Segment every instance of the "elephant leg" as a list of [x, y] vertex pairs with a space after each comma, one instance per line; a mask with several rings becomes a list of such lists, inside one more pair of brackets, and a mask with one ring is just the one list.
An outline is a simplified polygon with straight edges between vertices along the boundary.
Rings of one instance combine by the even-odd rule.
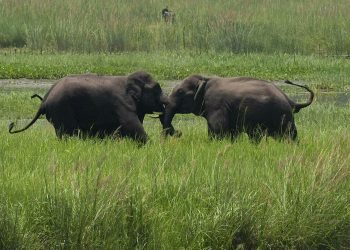
[[74, 115], [74, 113], [71, 109], [67, 108], [65, 109], [60, 107], [58, 110], [55, 110], [55, 114], [51, 115], [50, 121], [53, 125], [55, 129], [57, 137], [60, 139], [65, 136], [70, 136], [79, 135], [79, 127]]
[[121, 136], [125, 136], [133, 139], [139, 142], [145, 144], [148, 138], [146, 133], [138, 117], [135, 115], [136, 116], [128, 119], [123, 119], [125, 120], [121, 121], [121, 125], [120, 130]]
[[290, 138], [294, 141], [297, 141], [298, 137], [297, 136], [297, 129], [294, 123], [291, 128], [290, 134]]
[[250, 140], [252, 142], [256, 144], [259, 144], [264, 136], [266, 136], [266, 131], [262, 129], [262, 128], [258, 126], [258, 127], [253, 128], [248, 130], [247, 133]]
[[292, 116], [291, 117], [286, 116], [282, 118], [286, 118], [287, 117], [287, 119], [283, 119], [282, 121], [281, 128], [281, 137], [288, 139], [292, 141], [296, 141], [297, 139], [297, 128], [296, 128], [294, 120]]
[[210, 139], [222, 139], [227, 136], [232, 137], [233, 134], [236, 134], [231, 131], [230, 132], [230, 127], [229, 118], [227, 112], [226, 112], [222, 110], [214, 110], [216, 111], [209, 112], [206, 116], [208, 127], [208, 135]]
[[54, 125], [55, 130], [56, 134], [56, 136], [60, 139], [61, 139], [65, 136], [79, 136], [80, 134], [78, 129], [74, 127], [69, 125], [60, 124], [58, 125]]
[[284, 133], [284, 137], [287, 138], [292, 141], [296, 141], [297, 139], [297, 129], [294, 123], [295, 122], [289, 122], [287, 126], [287, 128]]
[[234, 130], [231, 129], [230, 134], [230, 138], [232, 142], [235, 142], [237, 140], [239, 133], [238, 131]]
[[295, 125], [293, 117], [289, 117], [289, 119], [284, 119], [286, 118], [285, 114], [282, 118], [282, 121], [280, 121], [279, 125], [269, 131], [269, 135], [271, 135], [274, 139], [279, 140], [287, 139], [291, 141], [296, 141], [297, 139], [297, 129]]

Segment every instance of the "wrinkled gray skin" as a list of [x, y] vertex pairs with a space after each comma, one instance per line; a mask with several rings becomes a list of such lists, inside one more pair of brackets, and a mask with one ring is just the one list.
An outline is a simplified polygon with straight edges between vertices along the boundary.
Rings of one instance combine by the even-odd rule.
[[[14, 123], [9, 124], [9, 133], [17, 133], [25, 130], [35, 123], [40, 116], [45, 114], [48, 121], [53, 124], [58, 137], [78, 135], [83, 137], [90, 136], [97, 136], [102, 138], [116, 134], [134, 139], [142, 143], [146, 142], [147, 136], [142, 124], [145, 114], [156, 112], [164, 112], [164, 106], [167, 102], [168, 98], [164, 95], [160, 86], [148, 73], [142, 71], [126, 76], [99, 76], [92, 74], [69, 76], [65, 77], [54, 84], [44, 97], [37, 113], [31, 122], [25, 128], [13, 131]], [[36, 97], [40, 99], [41, 97], [33, 94], [32, 98]]]
[[296, 140], [297, 136], [297, 131], [294, 120], [293, 113], [297, 113], [301, 109], [310, 105], [313, 101], [314, 93], [307, 87], [299, 85], [286, 81], [287, 84], [298, 86], [310, 91], [310, 97], [307, 103], [298, 104], [288, 98], [278, 87], [271, 83], [266, 81], [247, 77], [225, 78], [205, 78], [199, 75], [191, 75], [173, 89], [169, 97], [169, 103], [166, 107], [164, 122], [164, 130], [166, 135], [172, 135], [176, 132], [171, 125], [173, 117], [177, 113], [185, 114], [190, 113], [204, 117], [207, 120], [209, 137], [219, 139], [227, 136], [234, 140], [241, 132], [246, 132], [251, 140], [259, 142], [264, 135], [271, 136], [279, 139], [288, 137], [292, 140]]

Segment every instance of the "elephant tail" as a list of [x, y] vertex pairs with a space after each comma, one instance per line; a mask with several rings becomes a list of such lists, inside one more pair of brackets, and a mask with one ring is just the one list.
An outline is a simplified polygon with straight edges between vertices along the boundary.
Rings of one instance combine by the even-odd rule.
[[307, 90], [310, 94], [309, 99], [307, 102], [303, 103], [298, 103], [292, 102], [293, 110], [294, 113], [298, 113], [301, 109], [306, 107], [310, 105], [313, 101], [314, 97], [314, 93], [310, 88], [306, 86], [293, 83], [291, 81], [287, 80], [286, 79], [285, 83], [303, 88]]
[[43, 101], [43, 99], [40, 95], [36, 94], [35, 94], [31, 96], [31, 99], [36, 98], [41, 99], [39, 100]]
[[27, 129], [34, 124], [39, 117], [43, 114], [45, 114], [45, 112], [42, 104], [41, 106], [37, 112], [34, 118], [33, 118], [29, 124], [27, 124], [24, 128], [17, 130], [15, 130], [13, 131], [15, 124], [15, 122], [11, 122], [9, 125], [9, 133], [12, 134], [21, 132]]

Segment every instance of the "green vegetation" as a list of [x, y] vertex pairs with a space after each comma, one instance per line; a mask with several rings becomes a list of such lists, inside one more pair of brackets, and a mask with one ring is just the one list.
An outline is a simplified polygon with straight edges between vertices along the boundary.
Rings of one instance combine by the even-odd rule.
[[242, 244], [246, 248], [336, 249], [347, 248], [350, 243], [350, 157], [349, 153], [350, 141], [350, 107], [317, 102], [295, 116], [300, 138], [300, 144], [280, 142], [269, 139], [257, 145], [251, 144], [245, 135], [235, 143], [227, 141], [208, 141], [205, 121], [192, 115], [177, 116], [174, 125], [183, 132], [183, 137], [164, 140], [160, 137], [160, 125], [154, 120], [146, 119], [145, 126], [152, 140], [142, 148], [127, 140], [80, 140], [73, 138], [61, 141], [56, 139], [52, 126], [45, 120], [38, 121], [32, 128], [20, 134], [8, 135], [7, 128], [9, 121], [18, 117], [31, 118], [39, 101], [28, 98], [32, 92], [8, 93], [6, 101], [9, 112], [0, 111], [0, 248], [15, 249], [77, 249], [81, 248], [98, 249], [228, 249], [233, 245]]
[[11, 53], [3, 51], [0, 55], [0, 78], [6, 79], [11, 78], [52, 79], [57, 79], [72, 74], [91, 72], [99, 74], [116, 75], [124, 75], [141, 69], [151, 73], [156, 80], [167, 80], [182, 79], [191, 74], [198, 73], [207, 75], [230, 76], [250, 76], [272, 80], [283, 80], [288, 79], [301, 81], [308, 85], [314, 85], [314, 88], [332, 90], [349, 90], [350, 74], [350, 60], [330, 57], [306, 56], [293, 56], [286, 54], [275, 54], [271, 55], [261, 54], [206, 53], [202, 54], [190, 52], [172, 53], [145, 53], [97, 54], [44, 54], [23, 52]]
[[[56, 79], [69, 75], [89, 72], [106, 75], [124, 75], [139, 70], [149, 71], [164, 87], [170, 87], [169, 81], [180, 80], [193, 73], [223, 76], [249, 76], [276, 81], [287, 79], [309, 85], [317, 92], [315, 103], [295, 115], [300, 143], [279, 142], [269, 138], [258, 145], [252, 144], [244, 134], [234, 143], [227, 140], [211, 141], [207, 138], [205, 120], [191, 115], [176, 115], [173, 125], [184, 133], [181, 138], [161, 138], [161, 125], [156, 120], [146, 117], [144, 125], [151, 139], [143, 148], [129, 140], [107, 140], [69, 138], [64, 140], [56, 139], [54, 129], [45, 119], [38, 120], [33, 127], [22, 133], [11, 135], [7, 132], [9, 122], [17, 120], [20, 128], [33, 117], [40, 103], [38, 99], [29, 99], [34, 92], [44, 96], [47, 87], [19, 88], [0, 85], [0, 249], [237, 249], [347, 249], [350, 244], [350, 104], [348, 100], [350, 63], [348, 59], [350, 44], [349, 22], [350, 1], [304, 0], [237, 0], [233, 1], [215, 0], [171, 0], [166, 3], [177, 15], [174, 24], [164, 23], [159, 14], [165, 2], [150, 0], [139, 1], [133, 0], [59, 0], [0, 0], [0, 79]], [[320, 92], [325, 91], [345, 91], [340, 105], [334, 101], [322, 102]], [[301, 91], [293, 88], [288, 91]]]
[[58, 79], [69, 74], [76, 74], [88, 72], [113, 75], [124, 75], [140, 69], [148, 71], [158, 80], [167, 80], [182, 79], [192, 73], [225, 76], [250, 76], [272, 80], [299, 80], [320, 89], [335, 90], [348, 90], [350, 66], [348, 58], [350, 44], [350, 34], [348, 30], [350, 2], [346, 0], [341, 0], [331, 3], [325, 0], [291, 1], [284, 0], [272, 1], [268, 0], [202, 1], [168, 1], [167, 6], [176, 13], [176, 22], [172, 24], [163, 22], [160, 13], [165, 6], [163, 2], [150, 0], [142, 1], [105, 0], [103, 4], [94, 0], [58, 1], [41, 0], [23, 1], [1, 0], [0, 7], [0, 78]]
[[248, 52], [320, 54], [348, 54], [350, 45], [349, 19], [350, 2], [346, 0], [329, 1], [325, 0], [303, 0], [299, 1], [279, 0], [254, 0], [250, 1], [242, 0], [229, 1], [225, 0], [204, 0], [199, 2], [195, 0], [167, 0], [168, 7], [176, 13], [176, 22], [172, 24], [167, 24], [161, 20], [161, 11], [165, 6], [164, 1], [146, 0], [142, 1], [136, 0], [104, 0], [102, 5], [100, 1], [92, 0], [62, 0], [58, 1], [44, 0], [23, 1], [1, 0], [0, 5], [0, 47], [26, 47], [35, 50], [47, 51], [106, 52], [137, 51], [176, 51], [180, 50], [228, 52]]

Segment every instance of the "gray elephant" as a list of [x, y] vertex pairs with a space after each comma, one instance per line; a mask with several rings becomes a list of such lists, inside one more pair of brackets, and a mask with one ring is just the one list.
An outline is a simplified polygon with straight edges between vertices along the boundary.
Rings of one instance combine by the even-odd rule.
[[241, 132], [246, 132], [252, 141], [259, 142], [264, 135], [276, 138], [283, 138], [287, 137], [293, 140], [297, 139], [297, 131], [294, 120], [293, 113], [297, 113], [301, 109], [310, 105], [314, 99], [314, 94], [308, 87], [295, 84], [286, 80], [287, 84], [298, 86], [303, 88], [310, 92], [310, 97], [308, 101], [302, 104], [296, 103], [290, 99], [276, 86], [269, 82], [248, 77], [224, 78], [216, 77], [210, 78], [206, 78], [199, 75], [191, 75], [173, 89], [169, 97], [169, 103], [166, 107], [166, 111], [164, 117], [164, 131], [166, 135], [172, 135], [176, 132], [171, 125], [173, 117], [177, 113], [192, 113], [199, 116], [203, 116], [207, 121], [208, 127], [208, 133], [210, 138], [217, 138], [230, 137], [234, 140]]
[[[44, 97], [40, 107], [32, 121], [22, 129], [13, 131], [14, 123], [9, 124], [9, 133], [17, 133], [25, 130], [35, 123], [40, 116], [45, 114], [48, 121], [53, 124], [58, 137], [78, 135], [83, 137], [90, 136], [97, 136], [102, 138], [116, 134], [134, 139], [143, 143], [148, 139], [142, 124], [145, 114], [156, 112], [163, 112], [168, 99], [163, 93], [159, 84], [153, 80], [150, 74], [141, 71], [125, 76], [99, 76], [92, 74], [88, 74], [72, 76], [67, 76], [55, 83]], [[33, 95], [32, 98], [36, 97], [42, 99], [37, 95]]]

